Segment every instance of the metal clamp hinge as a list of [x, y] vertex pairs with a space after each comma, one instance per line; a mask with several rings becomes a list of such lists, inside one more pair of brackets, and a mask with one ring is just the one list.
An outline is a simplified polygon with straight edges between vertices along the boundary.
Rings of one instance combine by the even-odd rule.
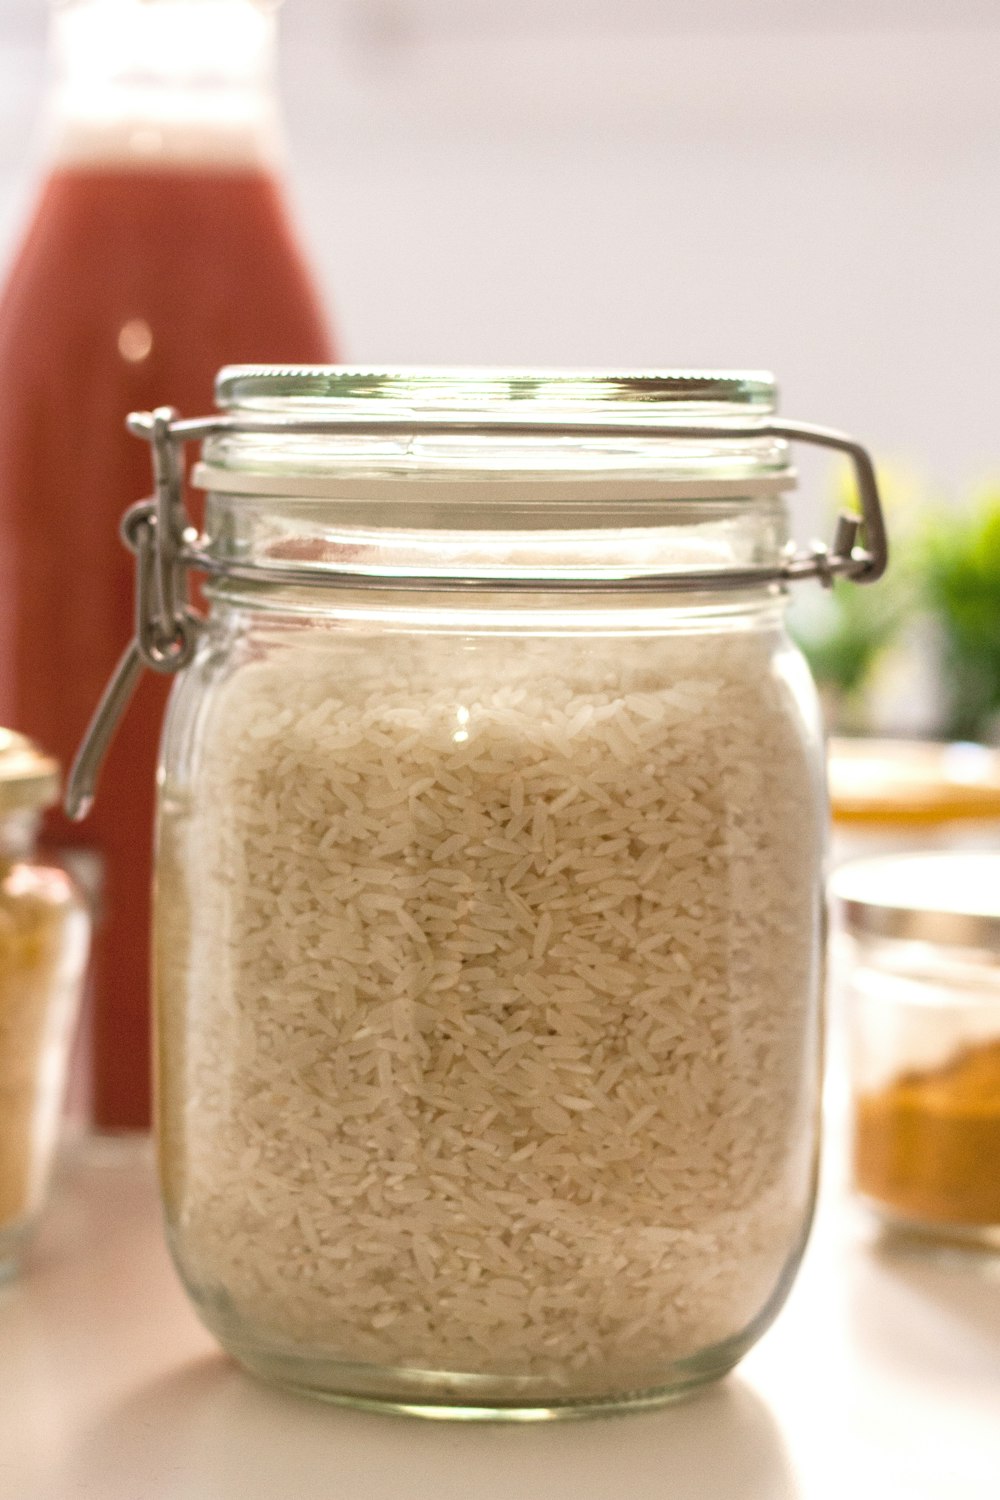
[[858, 490], [859, 514], [841, 513], [830, 547], [815, 542], [808, 551], [793, 553], [779, 564], [728, 570], [570, 580], [519, 578], [504, 581], [504, 586], [521, 591], [564, 589], [587, 592], [632, 589], [655, 593], [746, 588], [816, 578], [827, 588], [838, 578], [869, 584], [882, 576], [888, 563], [888, 545], [874, 466], [867, 449], [844, 433], [807, 424], [771, 421], [727, 425], [697, 424], [575, 424], [546, 420], [487, 420], [429, 416], [418, 419], [335, 417], [250, 418], [226, 416], [182, 421], [171, 407], [128, 417], [129, 431], [151, 443], [155, 494], [129, 509], [122, 522], [122, 537], [136, 558], [135, 636], [120, 660], [90, 722], [68, 779], [64, 805], [70, 818], [83, 819], [93, 803], [99, 769], [144, 668], [168, 675], [182, 670], [194, 655], [201, 619], [188, 604], [187, 575], [190, 570], [263, 582], [330, 587], [477, 591], [499, 587], [496, 578], [381, 575], [290, 565], [223, 562], [212, 556], [210, 542], [190, 526], [184, 503], [184, 446], [227, 433], [413, 437], [415, 427], [439, 436], [572, 437], [585, 430], [588, 436], [644, 440], [659, 436], [710, 440], [763, 439], [808, 443], [844, 454], [853, 464]]

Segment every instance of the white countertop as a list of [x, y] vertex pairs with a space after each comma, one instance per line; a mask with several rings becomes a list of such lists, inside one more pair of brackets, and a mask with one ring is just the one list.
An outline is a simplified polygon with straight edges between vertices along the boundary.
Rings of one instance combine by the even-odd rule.
[[997, 1500], [1000, 1495], [1000, 1260], [930, 1260], [873, 1248], [861, 1220], [833, 1188], [824, 1203], [802, 1273], [776, 1324], [727, 1382], [658, 1412], [609, 1419], [520, 1426], [459, 1425], [354, 1412], [266, 1389], [229, 1364], [197, 1322], [169, 1264], [162, 1238], [149, 1144], [91, 1142], [68, 1153], [49, 1213], [22, 1278], [0, 1289], [0, 1498], [6, 1500], [459, 1500], [834, 1500]]

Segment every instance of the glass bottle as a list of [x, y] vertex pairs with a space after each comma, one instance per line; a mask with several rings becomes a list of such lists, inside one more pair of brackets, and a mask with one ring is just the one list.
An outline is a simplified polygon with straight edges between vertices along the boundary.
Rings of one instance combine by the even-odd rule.
[[[66, 0], [54, 10], [48, 162], [44, 185], [0, 302], [0, 719], [34, 736], [67, 764], [130, 623], [128, 560], [114, 535], [117, 519], [145, 486], [142, 450], [122, 430], [122, 415], [168, 389], [191, 410], [207, 404], [218, 364], [231, 359], [312, 360], [330, 355], [325, 320], [283, 201], [273, 79], [276, 8], [265, 0]], [[94, 1119], [106, 1128], [148, 1124], [148, 928], [153, 770], [165, 685], [150, 678], [113, 752], [108, 773], [116, 791], [83, 832], [55, 817], [49, 836], [90, 850], [101, 873], [91, 1025]]]
[[76, 1021], [89, 938], [89, 916], [68, 873], [36, 858], [35, 841], [42, 809], [54, 802], [59, 788], [56, 762], [41, 754], [25, 737], [0, 729], [0, 1280], [15, 1271], [43, 1201], [57, 1139], [69, 1050]]
[[[201, 1317], [233, 1354], [259, 1375], [331, 1398], [440, 1416], [537, 1418], [656, 1403], [725, 1373], [760, 1335], [784, 1300], [809, 1231], [817, 1155], [825, 829], [824, 753], [814, 686], [783, 622], [789, 580], [817, 574], [877, 577], [886, 559], [869, 459], [850, 438], [775, 419], [773, 382], [763, 375], [252, 369], [223, 371], [216, 396], [224, 414], [167, 427], [145, 415], [131, 423], [152, 440], [162, 494], [129, 523], [141, 581], [186, 566], [211, 575], [209, 618], [138, 608], [138, 636], [73, 773], [69, 805], [85, 803], [100, 746], [141, 661], [172, 658], [179, 675], [165, 730], [159, 788], [156, 930], [159, 1166], [172, 1250]], [[833, 549], [793, 556], [786, 531], [790, 435], [850, 451], [863, 484], [866, 550], [858, 546], [858, 521], [842, 517]], [[176, 476], [183, 441], [200, 439], [194, 483], [208, 494], [204, 534], [189, 535]]]

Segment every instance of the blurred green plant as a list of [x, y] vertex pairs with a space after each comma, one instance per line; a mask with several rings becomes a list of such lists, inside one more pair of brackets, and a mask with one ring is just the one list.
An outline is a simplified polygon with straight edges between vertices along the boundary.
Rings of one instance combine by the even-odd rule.
[[817, 681], [848, 701], [864, 690], [878, 657], [891, 645], [901, 625], [903, 614], [899, 601], [888, 589], [872, 595], [847, 582], [836, 582], [816, 605], [800, 612], [793, 624], [794, 633], [807, 656]]
[[[830, 728], [843, 733], [894, 732], [891, 682], [898, 702], [902, 680], [904, 701], [912, 683], [921, 685], [928, 699], [920, 731], [944, 738], [1000, 742], [1000, 486], [986, 491], [965, 507], [929, 501], [912, 479], [892, 470], [879, 474], [890, 539], [890, 566], [885, 579], [871, 589], [840, 582], [824, 594], [801, 598], [791, 614], [792, 631], [805, 652], [824, 697]], [[852, 495], [845, 482], [835, 493], [836, 509], [852, 508]], [[912, 732], [912, 720], [908, 718], [902, 732]]]
[[994, 739], [1000, 726], [1000, 488], [982, 494], [968, 511], [938, 508], [927, 515], [919, 558], [922, 600], [937, 621], [942, 650], [944, 712], [941, 731], [951, 739]]

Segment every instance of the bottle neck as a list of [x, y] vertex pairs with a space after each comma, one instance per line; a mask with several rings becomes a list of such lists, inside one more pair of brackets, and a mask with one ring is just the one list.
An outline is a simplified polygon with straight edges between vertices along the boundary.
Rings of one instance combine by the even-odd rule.
[[275, 74], [277, 15], [274, 0], [62, 0], [53, 13], [51, 47], [53, 78], [49, 107], [49, 155], [59, 165], [124, 165], [136, 168], [200, 166], [240, 168], [273, 166], [280, 151]]

